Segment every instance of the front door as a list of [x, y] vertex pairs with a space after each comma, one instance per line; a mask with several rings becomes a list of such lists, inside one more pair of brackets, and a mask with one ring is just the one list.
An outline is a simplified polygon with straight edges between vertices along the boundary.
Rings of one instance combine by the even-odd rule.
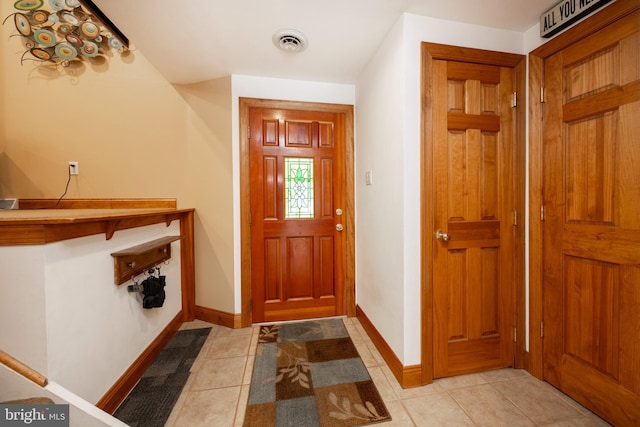
[[514, 67], [439, 59], [432, 60], [432, 98], [433, 230], [433, 364], [435, 378], [512, 366], [514, 361], [515, 292], [514, 257], [515, 160], [514, 113], [512, 103], [515, 86]]
[[544, 182], [543, 189], [543, 375], [546, 380], [617, 425], [640, 425], [640, 82], [640, 12], [635, 12], [547, 58], [544, 63], [544, 83], [545, 89], [543, 155]]
[[332, 316], [345, 314], [344, 253], [345, 232], [344, 211], [344, 120], [341, 114], [323, 111], [301, 111], [266, 108], [249, 108], [249, 143], [251, 178], [250, 187], [251, 279], [252, 322], [256, 323], [268, 321], [291, 320]]

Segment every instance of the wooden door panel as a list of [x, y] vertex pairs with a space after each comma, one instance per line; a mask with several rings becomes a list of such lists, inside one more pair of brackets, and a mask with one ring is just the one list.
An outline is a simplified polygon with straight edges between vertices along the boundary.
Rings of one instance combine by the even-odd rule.
[[601, 372], [614, 378], [618, 377], [618, 360], [617, 356], [619, 332], [618, 333], [619, 317], [618, 300], [619, 266], [613, 264], [573, 257], [565, 257], [565, 280], [566, 286], [565, 299], [565, 348], [564, 353], [592, 366]]
[[335, 128], [338, 124], [337, 115], [332, 113], [257, 109], [250, 109], [250, 126], [256, 130], [251, 133], [250, 150], [252, 175], [251, 190], [251, 265], [253, 322], [323, 317], [340, 314], [344, 311], [344, 284], [337, 267], [336, 257], [342, 256], [342, 240], [334, 227], [340, 218], [335, 215], [336, 202], [342, 192], [341, 154], [336, 148]]
[[448, 234], [448, 240], [436, 241], [434, 256], [434, 378], [510, 366], [513, 358], [511, 335], [513, 298], [511, 261], [505, 247], [510, 247], [513, 237], [507, 220], [511, 208], [512, 148], [511, 142], [512, 116], [507, 94], [513, 89], [511, 71], [500, 67], [448, 61], [433, 61], [434, 113], [434, 217], [436, 228]]
[[637, 167], [640, 161], [640, 132], [637, 124], [640, 113], [640, 13], [635, 13], [545, 60], [545, 83], [546, 89], [544, 151], [544, 200], [543, 253], [544, 327], [543, 358], [544, 378], [615, 424], [632, 425], [640, 423], [640, 315], [640, 174]]

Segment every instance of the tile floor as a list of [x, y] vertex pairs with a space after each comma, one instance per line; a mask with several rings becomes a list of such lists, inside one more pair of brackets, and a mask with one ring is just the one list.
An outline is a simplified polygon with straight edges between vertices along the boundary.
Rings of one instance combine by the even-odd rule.
[[[349, 318], [344, 321], [351, 337], [371, 375], [392, 416], [392, 421], [376, 424], [382, 426], [555, 426], [607, 426], [607, 423], [548, 384], [536, 379], [523, 370], [507, 369], [435, 380], [433, 384], [417, 388], [402, 389], [356, 318]], [[166, 427], [194, 427], [198, 426], [233, 427], [242, 425], [248, 394], [258, 335], [258, 327], [233, 330], [199, 321], [184, 323], [183, 328], [212, 327], [212, 332], [193, 365], [189, 379], [167, 422]]]

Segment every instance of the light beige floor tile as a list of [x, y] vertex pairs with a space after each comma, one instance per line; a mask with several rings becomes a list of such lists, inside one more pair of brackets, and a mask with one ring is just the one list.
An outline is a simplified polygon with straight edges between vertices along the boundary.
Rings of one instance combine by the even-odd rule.
[[190, 374], [186, 381], [181, 395], [186, 393], [186, 392], [190, 391], [192, 386], [195, 381], [196, 376], [194, 373], [190, 373]]
[[480, 373], [476, 373], [472, 374], [462, 375], [438, 379], [434, 380], [434, 383], [440, 385], [443, 389], [448, 390], [452, 390], [467, 387], [484, 384], [488, 383], [487, 382]]
[[190, 372], [193, 373], [198, 371], [202, 365], [202, 364], [206, 359], [208, 351], [211, 345], [211, 341], [205, 341], [199, 353], [193, 363], [190, 369]]
[[397, 397], [393, 389], [386, 376], [380, 367], [373, 367], [368, 369], [369, 374], [382, 398], [385, 403], [397, 400]]
[[247, 361], [244, 372], [242, 383], [244, 385], [249, 385], [251, 382], [255, 357], [254, 355], [250, 355], [252, 356], [248, 356]]
[[449, 394], [445, 392], [441, 392], [424, 396], [407, 399], [401, 401], [417, 427], [426, 426], [432, 427], [443, 426], [474, 426], [472, 420], [467, 416], [463, 410]]
[[188, 392], [184, 404], [180, 410], [175, 422], [175, 426], [202, 427], [232, 427], [235, 419], [235, 409], [237, 405], [241, 387], [235, 387], [192, 392]]
[[451, 395], [473, 421], [476, 425], [489, 427], [506, 426], [512, 427], [521, 426], [534, 426], [535, 424], [519, 409], [505, 397], [489, 384], [475, 386], [457, 389], [449, 391]]
[[509, 380], [515, 378], [528, 377], [532, 377], [526, 370], [522, 369], [504, 368], [505, 369], [500, 369], [483, 372], [480, 374], [485, 381], [489, 383], [500, 381]]
[[385, 400], [385, 405], [390, 414], [392, 419], [388, 421], [379, 424], [385, 427], [415, 427], [415, 425], [411, 419], [405, 408], [400, 401], [396, 401], [386, 402]]
[[251, 335], [241, 335], [239, 336], [225, 336], [221, 337], [217, 336], [212, 340], [212, 344], [207, 353], [206, 359], [215, 358], [222, 358], [242, 356], [247, 356], [251, 340]]
[[221, 388], [233, 386], [238, 386], [242, 385], [245, 368], [247, 360], [247, 356], [230, 358], [216, 359], [208, 358], [203, 364], [201, 368], [195, 375], [195, 381], [191, 387], [191, 391], [200, 391], [215, 388]]
[[248, 351], [248, 355], [254, 355], [256, 351], [259, 339], [259, 334], [252, 334], [251, 336], [250, 345]]
[[190, 330], [194, 329], [211, 328], [215, 326], [216, 325], [211, 324], [211, 323], [196, 319], [196, 320], [188, 322], [184, 322], [180, 327], [179, 330]]
[[385, 365], [380, 367], [390, 384], [397, 398], [400, 399], [410, 398], [420, 396], [436, 393], [445, 391], [442, 387], [436, 383], [429, 384], [423, 386], [403, 389], [395, 378], [389, 367]]
[[378, 362], [367, 345], [363, 344], [358, 344], [354, 343], [360, 357], [367, 368], [372, 367], [379, 366]]
[[592, 413], [587, 415], [583, 415], [579, 417], [553, 423], [544, 426], [546, 427], [607, 427], [612, 426], [602, 419]]
[[576, 401], [569, 396], [563, 393], [558, 389], [549, 383], [545, 382], [540, 382], [543, 384], [553, 393], [560, 397], [560, 398], [570, 406], [575, 409], [583, 415], [590, 415], [594, 414], [589, 410]]
[[547, 424], [581, 416], [580, 412], [570, 406], [556, 394], [551, 391], [546, 384], [536, 379], [523, 377], [505, 381], [497, 382], [491, 385], [496, 389], [520, 409], [537, 424]]
[[386, 366], [386, 362], [379, 351], [378, 350], [373, 343], [374, 342], [368, 341], [367, 346], [374, 357], [375, 360], [379, 367], [380, 366]]
[[234, 427], [241, 427], [244, 421], [250, 388], [248, 385], [243, 385], [241, 389], [235, 417]]
[[251, 327], [235, 329], [223, 327], [219, 327], [218, 331], [216, 335], [219, 337], [234, 336], [251, 335], [253, 332], [253, 328]]

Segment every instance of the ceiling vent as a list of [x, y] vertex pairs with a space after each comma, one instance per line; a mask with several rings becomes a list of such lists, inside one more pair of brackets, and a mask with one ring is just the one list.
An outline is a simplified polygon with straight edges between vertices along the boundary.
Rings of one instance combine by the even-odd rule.
[[299, 31], [291, 29], [285, 29], [275, 32], [272, 38], [274, 44], [280, 49], [288, 53], [295, 53], [304, 51], [308, 44], [307, 40], [305, 35]]

